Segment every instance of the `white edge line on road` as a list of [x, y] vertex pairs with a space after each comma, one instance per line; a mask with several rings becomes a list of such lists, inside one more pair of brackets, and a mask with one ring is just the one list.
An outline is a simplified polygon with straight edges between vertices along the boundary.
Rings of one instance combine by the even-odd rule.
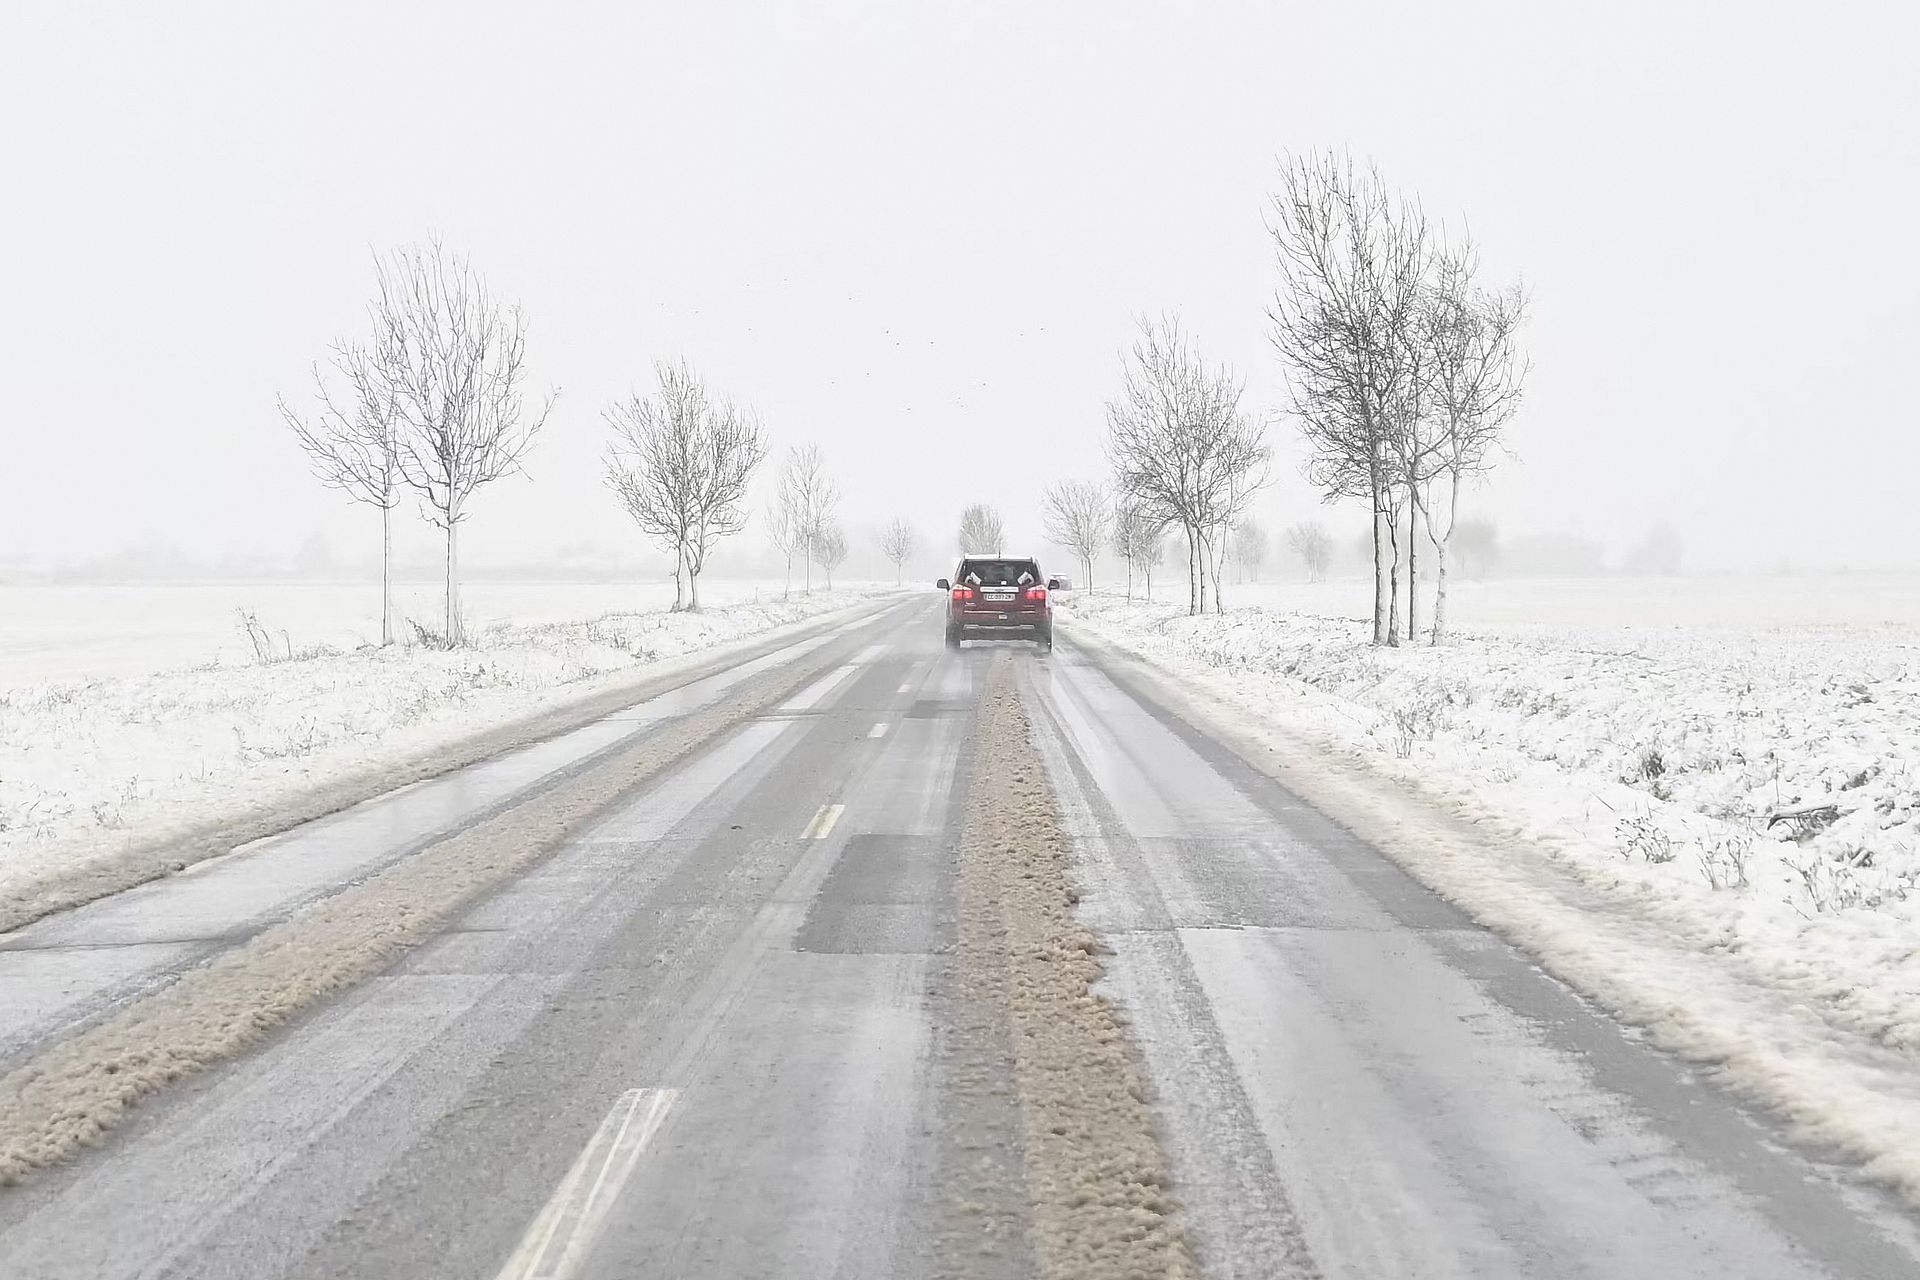
[[679, 1095], [678, 1089], [635, 1089], [622, 1093], [527, 1232], [496, 1280], [565, 1280], [578, 1270], [606, 1217], [645, 1148]]
[[886, 653], [891, 646], [885, 642], [880, 642], [869, 646], [854, 657], [851, 661], [856, 664], [864, 664], [876, 661]]
[[869, 738], [879, 738], [884, 737], [888, 730], [889, 726], [888, 722], [878, 722], [872, 728], [869, 733]]
[[831, 832], [845, 808], [844, 804], [823, 805], [817, 812], [804, 833], [803, 837], [817, 840], [826, 838]]

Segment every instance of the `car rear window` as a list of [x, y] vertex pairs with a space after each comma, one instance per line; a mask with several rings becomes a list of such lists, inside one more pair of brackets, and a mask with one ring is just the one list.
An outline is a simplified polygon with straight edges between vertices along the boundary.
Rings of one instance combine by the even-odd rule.
[[1028, 560], [988, 559], [970, 559], [963, 561], [958, 572], [958, 582], [985, 587], [1016, 586], [1039, 582], [1039, 572], [1036, 562]]

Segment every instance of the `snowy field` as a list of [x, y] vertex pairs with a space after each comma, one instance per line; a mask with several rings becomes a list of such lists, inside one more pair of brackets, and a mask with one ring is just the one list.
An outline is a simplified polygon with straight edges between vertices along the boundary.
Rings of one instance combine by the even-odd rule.
[[[135, 675], [212, 663], [241, 664], [252, 661], [253, 651], [237, 625], [237, 610], [250, 610], [277, 642], [298, 650], [316, 645], [351, 649], [380, 639], [378, 583], [219, 583], [106, 586], [0, 586], [0, 689], [31, 681]], [[664, 611], [673, 602], [672, 582], [608, 583], [474, 581], [462, 586], [464, 611], [469, 627], [575, 621], [608, 614]], [[396, 639], [413, 635], [408, 618], [440, 631], [443, 606], [438, 582], [402, 582], [394, 588]], [[711, 581], [702, 582], [703, 604], [716, 607], [780, 597], [780, 581]]]
[[[702, 593], [709, 606], [699, 615], [668, 613], [672, 587], [475, 584], [468, 596], [472, 646], [451, 652], [404, 643], [387, 649], [357, 647], [368, 623], [351, 612], [378, 600], [362, 588], [222, 586], [10, 590], [0, 682], [0, 904], [49, 878], [112, 862], [129, 850], [364, 773], [427, 757], [448, 744], [644, 674], [651, 664], [691, 656], [889, 592], [892, 586], [852, 584], [781, 600], [779, 583], [714, 584]], [[292, 659], [259, 662], [235, 625], [232, 610], [245, 606], [291, 640]]]
[[[1368, 583], [1229, 587], [1226, 614], [1189, 619], [1181, 604], [1129, 605], [1114, 596], [1078, 597], [1066, 626], [1148, 659], [1210, 715], [1241, 725], [1279, 759], [1306, 752], [1300, 768], [1385, 779], [1429, 805], [1435, 824], [1397, 816], [1398, 857], [1474, 913], [1564, 963], [1556, 967], [1616, 1008], [1658, 1028], [1669, 1047], [1726, 1064], [1740, 1081], [1920, 1198], [1920, 582], [1846, 578], [1466, 583], [1451, 644], [1381, 650], [1368, 643]], [[1619, 942], [1637, 929], [1651, 952]]]

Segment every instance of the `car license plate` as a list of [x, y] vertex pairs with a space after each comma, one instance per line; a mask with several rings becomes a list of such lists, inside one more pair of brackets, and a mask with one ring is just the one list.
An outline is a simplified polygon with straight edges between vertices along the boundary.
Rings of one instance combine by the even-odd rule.
[[1014, 593], [1010, 591], [990, 591], [985, 592], [985, 600], [1002, 603], [1011, 602], [1014, 597]]

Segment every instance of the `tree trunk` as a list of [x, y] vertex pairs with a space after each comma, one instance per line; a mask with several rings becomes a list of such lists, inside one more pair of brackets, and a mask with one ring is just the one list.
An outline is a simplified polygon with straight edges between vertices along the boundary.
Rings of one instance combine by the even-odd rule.
[[1386, 645], [1397, 647], [1400, 643], [1400, 555], [1397, 512], [1393, 511], [1389, 497], [1388, 510], [1384, 513], [1389, 542], [1388, 573], [1388, 628]]
[[1372, 542], [1374, 577], [1373, 641], [1376, 646], [1388, 643], [1388, 619], [1387, 574], [1383, 561], [1382, 523], [1384, 519], [1379, 492], [1376, 487], [1373, 498]]
[[391, 504], [382, 507], [383, 536], [381, 645], [385, 647], [393, 644], [391, 593], [391, 565], [392, 559]]
[[1232, 559], [1230, 532], [1226, 525], [1222, 524], [1219, 532], [1220, 542], [1213, 559], [1214, 612], [1218, 614], [1224, 612], [1224, 598], [1222, 590], [1223, 571], [1230, 563], [1235, 563]]
[[1208, 600], [1206, 589], [1206, 567], [1213, 550], [1206, 540], [1206, 534], [1194, 527], [1194, 576], [1200, 580], [1200, 612], [1205, 613]]
[[460, 610], [458, 587], [457, 534], [458, 522], [449, 511], [446, 532], [445, 641], [450, 648], [465, 644]]
[[1436, 539], [1437, 549], [1437, 578], [1435, 606], [1432, 621], [1432, 644], [1439, 645], [1446, 633], [1449, 577], [1450, 571], [1450, 542], [1456, 522], [1459, 476], [1456, 471], [1451, 478], [1451, 493], [1444, 534]]
[[700, 568], [690, 562], [688, 570], [688, 586], [689, 594], [688, 611], [698, 613], [701, 608], [698, 591], [698, 579]]
[[1197, 614], [1203, 607], [1200, 597], [1203, 582], [1198, 571], [1198, 550], [1196, 537], [1190, 528], [1186, 533], [1187, 568], [1189, 581], [1189, 615]]
[[1421, 508], [1417, 486], [1409, 484], [1409, 504], [1407, 554], [1408, 575], [1407, 618], [1406, 637], [1409, 643], [1417, 642], [1418, 628], [1417, 609], [1418, 597], [1417, 547]]

